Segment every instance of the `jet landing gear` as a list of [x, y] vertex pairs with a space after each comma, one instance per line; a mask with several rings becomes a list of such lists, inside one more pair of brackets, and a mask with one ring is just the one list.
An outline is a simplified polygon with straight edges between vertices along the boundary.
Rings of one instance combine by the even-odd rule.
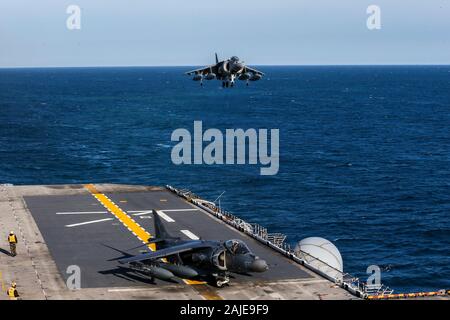
[[222, 83], [222, 87], [226, 88], [233, 87], [234, 87], [234, 81], [230, 82], [231, 81], [223, 81]]
[[219, 288], [221, 288], [228, 284], [230, 280], [228, 279], [222, 281], [221, 280], [217, 280], [216, 282], [216, 286]]
[[216, 287], [221, 288], [229, 284], [230, 280], [230, 279], [229, 275], [225, 273], [220, 273], [222, 274], [214, 274], [214, 279], [213, 283]]

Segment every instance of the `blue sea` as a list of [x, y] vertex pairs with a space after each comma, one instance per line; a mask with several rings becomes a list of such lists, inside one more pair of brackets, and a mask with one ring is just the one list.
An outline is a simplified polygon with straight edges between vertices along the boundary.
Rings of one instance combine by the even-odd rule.
[[[224, 192], [220, 206], [251, 222], [256, 222], [268, 227], [269, 231], [285, 233], [292, 245], [305, 237], [318, 236], [332, 240], [342, 253], [345, 271], [367, 280], [366, 268], [370, 265], [379, 265], [382, 271], [382, 282], [399, 292], [406, 292], [450, 288], [450, 66], [342, 66], [274, 67], [260, 66], [267, 77], [247, 87], [242, 82], [232, 89], [223, 89], [219, 81], [205, 82], [203, 88], [182, 74], [190, 67], [0, 69], [0, 183], [25, 184], [110, 183], [165, 185], [187, 188], [212, 201]], [[171, 161], [171, 132], [179, 127], [193, 131], [194, 120], [203, 120], [203, 127], [224, 130], [230, 128], [278, 128], [280, 132], [280, 170], [276, 176], [259, 175], [260, 165], [174, 165]]]

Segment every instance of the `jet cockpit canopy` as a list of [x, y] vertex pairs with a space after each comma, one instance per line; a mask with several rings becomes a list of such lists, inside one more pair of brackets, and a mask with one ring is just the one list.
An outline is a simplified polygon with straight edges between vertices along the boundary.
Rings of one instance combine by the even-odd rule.
[[229, 240], [225, 241], [224, 245], [227, 250], [233, 254], [245, 254], [250, 252], [250, 250], [246, 244], [242, 241], [237, 239], [231, 239], [233, 240]]

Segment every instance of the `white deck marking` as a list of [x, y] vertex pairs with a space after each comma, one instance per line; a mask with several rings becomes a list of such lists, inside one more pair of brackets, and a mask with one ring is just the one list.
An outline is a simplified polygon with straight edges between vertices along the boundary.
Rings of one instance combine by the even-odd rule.
[[[157, 212], [159, 216], [167, 222], [174, 222], [176, 221], [169, 216], [164, 212], [188, 211], [196, 211], [199, 209], [188, 208], [190, 209], [178, 209], [158, 210]], [[57, 212], [56, 215], [79, 215], [100, 214], [104, 214], [109, 213], [106, 211], [82, 211], [78, 212]], [[84, 222], [74, 224], [66, 225], [66, 227], [72, 227], [89, 224], [106, 221], [113, 220], [113, 218], [106, 218], [108, 219], [103, 219]], [[131, 210], [126, 212], [136, 216], [141, 216], [146, 215], [152, 213], [152, 210]], [[191, 235], [196, 236], [191, 233]], [[143, 218], [145, 217], [140, 217]], [[147, 217], [150, 218], [152, 217]]]
[[108, 212], [106, 211], [86, 211], [82, 212], [56, 212], [56, 215], [76, 215], [99, 214], [104, 214]]
[[191, 232], [192, 231], [186, 230], [179, 230], [188, 237], [193, 240], [199, 240], [200, 238]]
[[[165, 212], [170, 212], [187, 211], [197, 211], [200, 209], [190, 208], [187, 208], [183, 209], [166, 209], [160, 210], [158, 211]], [[126, 212], [128, 213], [132, 213], [134, 216], [134, 213], [140, 213], [145, 214], [150, 213], [153, 211], [151, 210], [130, 210]]]
[[[149, 211], [126, 211], [129, 213], [133, 213], [132, 214], [134, 216], [139, 216], [148, 214], [152, 212], [151, 210]], [[134, 213], [131, 212], [137, 212], [135, 213]]]
[[73, 227], [83, 225], [95, 223], [106, 221], [115, 220], [112, 218], [104, 218], [106, 219], [102, 219], [90, 221], [83, 222], [74, 224], [66, 225], [66, 227]]
[[169, 222], [175, 222], [175, 220], [174, 220], [163, 212], [164, 211], [156, 211], [158, 215], [166, 221]]

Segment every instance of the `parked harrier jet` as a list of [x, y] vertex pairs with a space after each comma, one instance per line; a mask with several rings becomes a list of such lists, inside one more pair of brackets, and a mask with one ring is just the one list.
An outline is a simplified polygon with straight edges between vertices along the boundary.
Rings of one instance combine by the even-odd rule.
[[240, 61], [238, 57], [234, 56], [227, 60], [219, 61], [217, 54], [215, 54], [216, 60], [216, 64], [184, 73], [190, 75], [194, 75], [193, 80], [196, 81], [200, 81], [200, 85], [203, 85], [203, 80], [212, 80], [216, 79], [222, 81], [222, 87], [233, 87], [236, 79], [246, 81], [248, 86], [249, 81], [257, 81], [261, 79], [264, 73], [252, 68], [246, 66], [244, 62]]
[[172, 280], [176, 277], [187, 279], [199, 279], [212, 280], [216, 286], [221, 287], [230, 281], [229, 274], [231, 272], [239, 273], [262, 272], [266, 271], [268, 267], [267, 263], [254, 255], [243, 241], [239, 240], [214, 241], [208, 240], [185, 240], [169, 235], [155, 210], [153, 210], [154, 223], [155, 227], [155, 238], [150, 238], [148, 243], [153, 243], [157, 245], [157, 250], [123, 259], [119, 260], [119, 263], [126, 264], [133, 269], [148, 274], [153, 277], [164, 280]]

